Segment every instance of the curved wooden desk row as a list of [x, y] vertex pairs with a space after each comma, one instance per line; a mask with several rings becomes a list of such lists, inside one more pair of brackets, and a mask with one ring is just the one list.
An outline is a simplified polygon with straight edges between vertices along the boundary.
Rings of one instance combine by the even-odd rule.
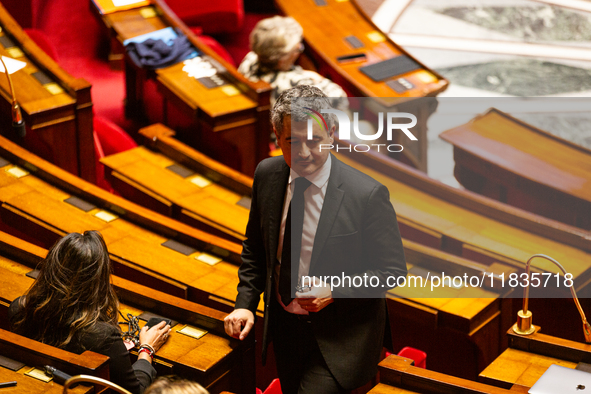
[[[100, 6], [93, 2], [96, 10], [110, 31], [114, 42], [120, 45], [127, 39], [168, 27], [176, 28], [184, 34], [207, 61], [217, 69], [217, 76], [226, 81], [224, 86], [208, 87], [183, 70], [184, 64], [180, 63], [153, 71], [137, 68], [126, 56], [126, 115], [162, 122], [176, 128], [181, 138], [193, 146], [198, 146], [209, 155], [235, 167], [248, 175], [253, 175], [256, 164], [268, 155], [268, 144], [271, 131], [268, 119], [269, 113], [270, 86], [263, 82], [251, 83], [201, 41], [161, 0], [152, 0], [150, 6], [118, 11], [101, 15]], [[154, 96], [154, 82], [158, 93]]]
[[[505, 388], [513, 387], [514, 389], [519, 388], [526, 392], [528, 387], [533, 386], [538, 379], [543, 375], [550, 365], [555, 364], [570, 368], [577, 368], [580, 363], [591, 364], [591, 345], [572, 341], [540, 333], [540, 327], [536, 325], [536, 330], [532, 335], [526, 336], [517, 335], [510, 329], [507, 333], [509, 340], [509, 347], [479, 375], [479, 380], [485, 383]], [[533, 312], [535, 318], [536, 312], [535, 308]]]
[[18, 139], [11, 130], [11, 94], [5, 74], [0, 75], [0, 90], [3, 98], [0, 102], [0, 127], [3, 135], [9, 135], [32, 151], [72, 173], [88, 180], [95, 180], [95, 168], [93, 144], [93, 118], [90, 91], [91, 85], [83, 79], [72, 77], [35, 44], [27, 35], [0, 3], [0, 55], [26, 63], [25, 67], [11, 74], [17, 100], [22, 108], [28, 135], [23, 139]]
[[[19, 236], [48, 248], [60, 237], [70, 232], [81, 232], [92, 229], [101, 231], [110, 252], [116, 274], [161, 291], [207, 305], [227, 309], [235, 301], [240, 246], [200, 231], [136, 205], [102, 190], [40, 159], [0, 136], [0, 155], [4, 160], [0, 166], [0, 218], [5, 228], [11, 231], [20, 230]], [[76, 205], [68, 204], [72, 196]]]
[[[113, 275], [112, 280], [120, 300], [120, 311], [125, 315], [129, 313], [138, 316], [145, 312], [155, 313], [179, 322], [172, 330], [170, 338], [157, 353], [154, 364], [160, 376], [173, 374], [197, 381], [213, 393], [226, 389], [236, 392], [247, 393], [254, 391], [254, 340], [242, 342], [227, 337], [224, 332], [223, 319], [226, 314], [213, 309], [165, 294]], [[27, 275], [38, 263], [47, 251], [4, 233], [0, 232], [0, 241], [2, 253], [0, 257], [0, 297], [4, 316], [8, 304], [17, 297], [25, 293], [34, 280]], [[51, 364], [69, 374], [88, 373], [108, 379], [108, 357], [87, 352], [79, 356], [25, 339], [12, 333], [7, 333], [0, 343], [3, 348], [18, 347], [21, 342], [29, 344], [35, 354], [45, 351], [61, 357]], [[198, 339], [182, 333], [188, 329], [206, 331], [205, 335]], [[16, 357], [17, 353], [3, 353], [3, 355]], [[36, 363], [41, 362], [29, 356]], [[103, 360], [99, 365], [96, 360]]]
[[441, 133], [440, 137], [454, 146], [455, 176], [460, 183], [470, 190], [535, 213], [591, 231], [591, 151], [536, 128], [493, 108], [486, 113], [475, 118], [468, 123]]

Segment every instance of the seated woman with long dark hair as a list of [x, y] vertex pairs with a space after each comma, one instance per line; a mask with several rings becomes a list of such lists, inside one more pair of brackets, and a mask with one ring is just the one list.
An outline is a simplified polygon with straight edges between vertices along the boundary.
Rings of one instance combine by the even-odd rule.
[[154, 352], [158, 350], [166, 340], [171, 328], [163, 322], [149, 329], [145, 326], [139, 334], [140, 348], [138, 359], [132, 366], [128, 351], [122, 339], [118, 323], [118, 298], [110, 282], [111, 266], [106, 244], [98, 231], [87, 231], [83, 234], [71, 233], [56, 242], [41, 265], [38, 278], [25, 295], [18, 298], [10, 305], [9, 316], [12, 329], [19, 334], [68, 351], [80, 354], [87, 349], [110, 357], [110, 380], [133, 393], [142, 393], [155, 377], [156, 372], [151, 364]]

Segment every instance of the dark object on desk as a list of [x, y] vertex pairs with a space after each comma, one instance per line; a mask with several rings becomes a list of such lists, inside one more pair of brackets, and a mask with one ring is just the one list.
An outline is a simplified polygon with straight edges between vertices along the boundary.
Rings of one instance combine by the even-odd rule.
[[85, 212], [88, 212], [98, 207], [95, 206], [95, 205], [85, 201], [77, 197], [73, 196], [68, 198], [67, 199], [63, 201], [75, 207], [80, 209]]
[[166, 168], [171, 171], [184, 178], [186, 178], [194, 174], [194, 171], [191, 170], [181, 165], [177, 164], [174, 164], [167, 167]]
[[398, 78], [400, 79], [393, 80], [386, 82], [387, 87], [388, 86], [398, 93], [403, 93], [415, 87], [414, 85], [407, 80], [403, 78]]
[[347, 63], [363, 61], [367, 60], [366, 54], [364, 53], [356, 53], [358, 54], [354, 54], [339, 56], [337, 57], [337, 61], [342, 64]]
[[5, 48], [9, 48], [17, 46], [15, 44], [8, 36], [4, 35], [0, 37], [0, 44]]
[[401, 55], [394, 58], [359, 68], [360, 71], [376, 82], [380, 82], [392, 77], [399, 75], [421, 68], [421, 66], [414, 60], [404, 55]]
[[178, 321], [169, 319], [157, 314], [150, 312], [146, 311], [137, 316], [137, 317], [142, 320], [147, 321], [147, 325], [150, 324], [151, 319], [157, 319], [156, 324], [162, 320], [166, 320], [168, 324], [172, 327], [176, 326], [178, 323]]
[[39, 275], [40, 271], [38, 269], [34, 269], [26, 274], [26, 276], [31, 278], [33, 279], [37, 279]]
[[36, 72], [31, 74], [31, 76], [38, 80], [41, 85], [45, 85], [53, 82], [53, 80], [44, 73], [42, 71], [38, 71]]
[[17, 381], [12, 381], [8, 382], [0, 382], [0, 388], [13, 387], [17, 385]]
[[186, 59], [195, 52], [195, 49], [184, 35], [180, 35], [173, 40], [171, 46], [161, 40], [148, 39], [140, 43], [132, 42], [126, 45], [126, 49], [130, 58], [136, 66], [140, 68], [155, 69], [163, 68], [180, 62]]
[[1, 366], [13, 371], [16, 371], [20, 369], [25, 366], [25, 364], [21, 362], [11, 359], [7, 357], [3, 356], [0, 355], [0, 366]]
[[250, 210], [251, 206], [251, 198], [249, 197], [243, 196], [236, 204], [240, 206], [241, 206]]
[[582, 362], [579, 362], [576, 367], [575, 369], [580, 370], [582, 371], [591, 373], [591, 364], [586, 363]]
[[0, 168], [5, 166], [9, 164], [10, 164], [10, 162], [0, 157]]
[[354, 49], [356, 49], [364, 47], [364, 45], [360, 40], [360, 39], [353, 35], [352, 35], [345, 37], [345, 41]]
[[196, 252], [196, 249], [173, 240], [169, 240], [165, 242], [161, 244], [161, 245], [178, 252], [187, 256], [192, 254], [192, 253]]
[[326, 0], [314, 0], [315, 4], [318, 6], [326, 6], [327, 4]]
[[47, 365], [45, 365], [44, 368], [46, 375], [47, 375], [54, 378], [52, 379], [57, 383], [61, 385], [63, 385], [67, 380], [71, 378], [71, 375], [69, 375], [59, 370], [54, 367]]

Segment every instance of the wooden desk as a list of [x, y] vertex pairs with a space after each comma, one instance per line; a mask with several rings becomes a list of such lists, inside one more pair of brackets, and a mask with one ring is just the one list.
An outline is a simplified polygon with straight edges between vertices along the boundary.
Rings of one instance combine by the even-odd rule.
[[[231, 390], [237, 393], [251, 393], [254, 389], [254, 338], [243, 342], [229, 338], [225, 334], [223, 324], [225, 313], [165, 294], [113, 275], [112, 281], [121, 303], [120, 310], [126, 316], [128, 312], [137, 317], [145, 312], [152, 312], [179, 322], [172, 330], [170, 338], [156, 354], [154, 365], [159, 375], [175, 374], [198, 382], [212, 393], [217, 393], [223, 390]], [[4, 308], [17, 297], [25, 293], [34, 280], [26, 275], [47, 251], [0, 232], [0, 243], [3, 251], [0, 257], [0, 276], [2, 283], [0, 290], [0, 298]], [[203, 337], [196, 339], [178, 332], [186, 326], [208, 331]], [[7, 333], [10, 337], [1, 336], [0, 348], [10, 346], [17, 334]], [[68, 353], [45, 345], [41, 345], [57, 352]], [[40, 346], [36, 341], [27, 340]], [[109, 359], [104, 356], [98, 355], [102, 359]], [[71, 359], [72, 364], [75, 360], [77, 356]], [[100, 376], [108, 379], [108, 368], [107, 376]], [[84, 371], [76, 373], [89, 373]]]
[[380, 383], [369, 392], [369, 394], [422, 393], [422, 394], [441, 393], [471, 393], [508, 394], [524, 391], [514, 390], [508, 390], [468, 380], [455, 377], [412, 366], [412, 360], [407, 359], [397, 356], [390, 356], [379, 363]]
[[[436, 95], [447, 88], [449, 82], [440, 75], [419, 62], [380, 31], [366, 15], [351, 1], [327, 0], [323, 6], [319, 6], [312, 0], [275, 0], [276, 5], [283, 13], [294, 18], [303, 28], [307, 54], [314, 59], [316, 67], [321, 74], [326, 75], [346, 89], [352, 97], [374, 97], [376, 102], [364, 109], [371, 113], [384, 112], [409, 112], [417, 116], [419, 123], [412, 130], [417, 130], [418, 143], [409, 146], [402, 153], [401, 160], [423, 171], [427, 168], [426, 150], [427, 146], [427, 119], [436, 108], [436, 101], [428, 102], [415, 101], [411, 99]], [[380, 62], [401, 55], [409, 57], [420, 65], [419, 69], [392, 77], [385, 81], [376, 82], [361, 72], [360, 67]], [[362, 62], [342, 63], [338, 62], [337, 57], [356, 53], [365, 53], [367, 60]], [[401, 93], [394, 90], [388, 84], [401, 78], [411, 84], [412, 88]], [[361, 48], [355, 48], [346, 40], [354, 36], [361, 44]]]
[[[0, 128], [3, 134], [60, 167], [87, 180], [94, 180], [96, 176], [95, 169], [93, 141], [93, 117], [89, 83], [83, 79], [72, 77], [39, 48], [23, 31], [2, 5], [0, 5], [0, 39], [10, 39], [12, 44], [0, 45], [0, 56], [6, 56], [27, 63], [26, 67], [12, 74], [12, 78], [17, 99], [22, 109], [27, 129], [27, 136], [23, 139], [18, 138], [11, 130], [11, 96], [5, 74], [0, 75], [0, 93], [3, 98], [0, 102]], [[41, 74], [44, 79], [36, 79]]]
[[[178, 144], [191, 156], [183, 160], [182, 154], [176, 154], [170, 150], [174, 157], [184, 162], [190, 160], [189, 166], [183, 168], [190, 169], [188, 173], [177, 171], [181, 164], [166, 156], [143, 147], [136, 148], [101, 159], [111, 183], [123, 196], [144, 206], [200, 229], [235, 242], [243, 242], [249, 213], [252, 179], [233, 170], [182, 144]], [[139, 130], [153, 146], [162, 145], [167, 136], [175, 135], [173, 131], [160, 124]]]
[[440, 137], [454, 146], [455, 176], [460, 183], [470, 190], [529, 211], [591, 231], [591, 151], [536, 128], [495, 109], [491, 109], [485, 114], [479, 116], [468, 123], [441, 133]]
[[516, 334], [510, 329], [507, 333], [509, 340], [509, 348], [504, 352], [479, 375], [479, 380], [500, 387], [518, 386], [531, 387], [540, 378], [550, 365], [555, 364], [570, 368], [575, 368], [579, 362], [591, 363], [591, 345], [567, 340], [540, 333], [540, 327], [536, 327], [536, 331], [531, 336], [521, 336]]
[[[150, 72], [138, 68], [127, 58], [125, 62], [126, 78], [126, 111], [128, 116], [143, 116], [153, 122], [161, 122], [177, 130], [179, 138], [214, 158], [252, 176], [257, 163], [268, 155], [268, 145], [270, 133], [269, 114], [270, 86], [263, 82], [251, 83], [196, 37], [161, 0], [152, 0], [152, 5], [148, 7], [153, 16], [145, 18], [145, 8], [135, 9], [115, 12], [100, 16], [111, 32], [114, 41], [121, 45], [126, 39], [171, 26], [183, 32], [201, 53], [202, 57], [214, 65], [219, 74], [228, 84], [222, 87], [208, 88], [182, 70], [183, 62]], [[147, 91], [153, 93], [156, 88], [158, 92], [153, 99], [146, 100]]]
[[[0, 367], [0, 381], [4, 382], [13, 381], [17, 381], [17, 385], [10, 388], [2, 388], [3, 394], [31, 393], [46, 394], [63, 394], [63, 386], [52, 381], [47, 383], [24, 374], [33, 368], [30, 366], [26, 366], [17, 371], [12, 371], [6, 368]], [[88, 385], [80, 385], [75, 388], [69, 390], [68, 392], [72, 394], [87, 394], [96, 393], [95, 388]]]

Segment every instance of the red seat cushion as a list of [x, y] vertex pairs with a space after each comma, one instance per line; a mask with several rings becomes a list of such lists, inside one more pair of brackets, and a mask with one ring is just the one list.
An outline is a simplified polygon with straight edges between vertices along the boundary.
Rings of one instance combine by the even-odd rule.
[[42, 31], [35, 29], [24, 29], [25, 33], [47, 54], [55, 61], [58, 61], [57, 53], [53, 45], [49, 41], [46, 35]]
[[216, 1], [198, 0], [166, 0], [167, 5], [172, 9], [183, 22], [190, 26], [199, 26], [203, 28], [204, 33], [209, 34], [227, 33], [236, 32], [242, 28], [244, 20], [244, 8], [242, 0], [220, 0]]
[[96, 116], [95, 115], [93, 123], [95, 131], [98, 137], [104, 156], [108, 156], [117, 153], [133, 148], [137, 147], [136, 142], [121, 128], [109, 120]]
[[114, 194], [114, 190], [105, 177], [105, 170], [104, 166], [100, 161], [101, 158], [136, 147], [138, 146], [133, 139], [120, 127], [104, 118], [94, 116], [93, 124], [94, 128], [93, 134], [94, 142], [94, 147], [96, 162], [96, 185]]
[[203, 43], [212, 49], [225, 60], [233, 66], [236, 67], [236, 63], [228, 51], [218, 42], [214, 38], [207, 36], [201, 34], [203, 30], [201, 27], [192, 27], [191, 29], [199, 38]]
[[278, 379], [274, 379], [269, 385], [263, 394], [282, 394], [281, 386], [280, 384], [280, 380]]

